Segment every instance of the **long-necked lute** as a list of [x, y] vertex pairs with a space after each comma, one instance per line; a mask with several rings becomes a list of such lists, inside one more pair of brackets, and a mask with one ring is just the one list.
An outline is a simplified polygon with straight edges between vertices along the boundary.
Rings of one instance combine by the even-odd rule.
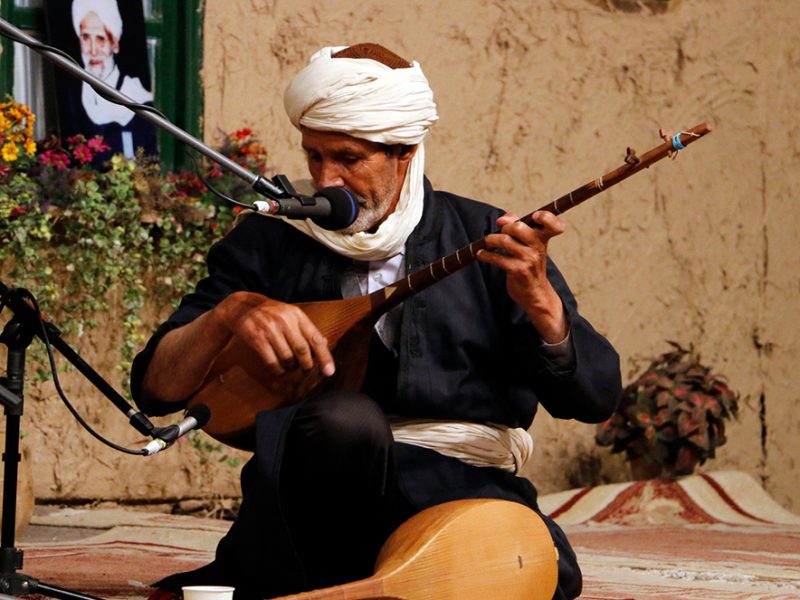
[[375, 572], [369, 578], [336, 586], [279, 598], [275, 600], [484, 600], [490, 597], [505, 600], [551, 600], [558, 580], [557, 553], [551, 535], [541, 518], [529, 508], [516, 502], [491, 499], [469, 499], [443, 503], [422, 511], [401, 525], [385, 542], [377, 559]]
[[[257, 354], [237, 339], [232, 339], [217, 357], [202, 385], [189, 401], [190, 406], [201, 403], [210, 407], [211, 419], [204, 429], [208, 434], [222, 442], [241, 449], [253, 449], [252, 432], [258, 412], [289, 405], [316, 393], [331, 389], [360, 390], [366, 371], [370, 336], [374, 325], [381, 316], [413, 295], [474, 262], [478, 251], [486, 248], [486, 238], [482, 238], [415, 271], [401, 280], [370, 294], [348, 299], [297, 304], [327, 339], [336, 365], [336, 373], [331, 377], [325, 378], [317, 367], [308, 371], [296, 369], [278, 377], [270, 377]], [[670, 137], [664, 136], [667, 141], [639, 156], [630, 148], [622, 166], [560, 197], [539, 209], [559, 215], [684, 147], [710, 132], [710, 127], [704, 123]], [[519, 219], [532, 226], [533, 212]]]

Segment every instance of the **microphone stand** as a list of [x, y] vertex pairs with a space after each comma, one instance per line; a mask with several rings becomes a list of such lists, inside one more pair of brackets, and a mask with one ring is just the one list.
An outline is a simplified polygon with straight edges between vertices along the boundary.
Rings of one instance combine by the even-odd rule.
[[20, 450], [20, 423], [23, 412], [24, 398], [23, 394], [26, 351], [34, 337], [43, 337], [43, 326], [47, 331], [47, 336], [65, 357], [119, 408], [129, 416], [131, 424], [141, 433], [148, 435], [155, 429], [145, 416], [135, 412], [127, 402], [63, 341], [56, 327], [44, 320], [40, 328], [39, 315], [20, 295], [21, 290], [11, 290], [0, 280], [0, 307], [8, 306], [15, 315], [7, 322], [0, 335], [0, 342], [8, 347], [6, 377], [0, 377], [0, 403], [5, 409], [6, 423], [3, 475], [2, 524], [0, 528], [0, 594], [14, 595], [35, 593], [64, 600], [99, 600], [98, 598], [44, 583], [20, 572], [23, 566], [23, 551], [15, 547], [16, 510], [18, 466], [21, 459]]

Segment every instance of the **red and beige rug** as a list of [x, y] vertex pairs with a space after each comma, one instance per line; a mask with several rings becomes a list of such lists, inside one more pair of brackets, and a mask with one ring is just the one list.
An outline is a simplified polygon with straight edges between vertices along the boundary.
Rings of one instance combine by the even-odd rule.
[[666, 599], [697, 600], [800, 599], [800, 518], [778, 506], [749, 475], [732, 471], [690, 476], [677, 481], [653, 480], [580, 489], [544, 496], [540, 507], [562, 525], [577, 553], [584, 573], [584, 598], [593, 600], [634, 598], [643, 600]]
[[[584, 599], [672, 599], [689, 600], [800, 599], [800, 518], [777, 505], [751, 477], [739, 472], [719, 472], [687, 477], [678, 481], [654, 480], [586, 488], [542, 496], [541, 507], [564, 527], [577, 553], [584, 572]], [[90, 510], [62, 509], [34, 516], [32, 524], [41, 528], [55, 527], [57, 531], [96, 529], [98, 534], [73, 540], [20, 544], [26, 553], [23, 572], [49, 584], [115, 600], [146, 598], [149, 583], [169, 573], [194, 568], [211, 561], [216, 543], [230, 524], [224, 521], [121, 510]]]
[[[20, 545], [24, 552], [24, 566], [22, 572], [50, 585], [104, 598], [125, 599], [145, 599], [151, 591], [149, 584], [171, 573], [193, 569], [211, 561], [218, 541], [226, 532], [231, 523], [226, 521], [117, 509], [90, 510], [65, 508], [42, 515], [35, 512], [30, 524], [57, 532], [56, 538], [69, 541], [41, 542]], [[98, 534], [70, 540], [69, 528], [83, 532], [97, 528]]]

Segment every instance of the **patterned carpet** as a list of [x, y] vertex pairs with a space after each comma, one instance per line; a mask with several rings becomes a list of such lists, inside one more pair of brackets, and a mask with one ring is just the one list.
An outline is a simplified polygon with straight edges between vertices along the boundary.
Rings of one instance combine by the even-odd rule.
[[[691, 476], [676, 482], [656, 480], [573, 490], [541, 497], [541, 507], [564, 527], [578, 554], [584, 573], [584, 599], [673, 599], [689, 600], [800, 599], [800, 518], [779, 507], [751, 477], [736, 471]], [[122, 600], [147, 597], [147, 584], [171, 572], [194, 568], [211, 560], [216, 542], [224, 533], [229, 523], [213, 520], [120, 510], [87, 510], [63, 509], [35, 515], [31, 525], [41, 531], [67, 532], [67, 528], [97, 534], [70, 540], [58, 534], [59, 541], [42, 541], [20, 544], [25, 551], [25, 573], [50, 584], [102, 597]]]
[[573, 490], [543, 497], [540, 507], [563, 526], [577, 553], [585, 576], [583, 598], [595, 600], [633, 598], [641, 600], [662, 599], [703, 600], [800, 599], [800, 518], [777, 505], [751, 477], [739, 472], [717, 472], [709, 474], [690, 476], [676, 482], [656, 480]]
[[[22, 572], [50, 585], [104, 598], [127, 599], [146, 598], [150, 592], [149, 584], [171, 573], [195, 568], [212, 561], [217, 542], [227, 530], [231, 523], [225, 521], [116, 509], [89, 510], [65, 508], [42, 515], [34, 513], [31, 526], [54, 532], [57, 539], [75, 537], [79, 538], [52, 542], [20, 543], [25, 554]], [[70, 536], [69, 529], [85, 532], [96, 530], [101, 532], [88, 537]]]

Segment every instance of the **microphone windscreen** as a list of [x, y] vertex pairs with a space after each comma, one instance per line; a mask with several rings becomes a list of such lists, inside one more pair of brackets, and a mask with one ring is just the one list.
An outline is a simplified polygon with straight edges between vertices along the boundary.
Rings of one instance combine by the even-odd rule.
[[207, 424], [210, 419], [211, 413], [209, 408], [203, 404], [197, 404], [188, 409], [186, 416], [194, 418], [197, 423], [196, 429], [201, 429]]
[[320, 217], [312, 217], [312, 221], [322, 228], [330, 230], [335, 230], [344, 229], [354, 222], [358, 214], [359, 207], [356, 195], [349, 190], [343, 187], [326, 187], [318, 191], [314, 196], [324, 198], [328, 200], [331, 206], [331, 211], [328, 216]]

